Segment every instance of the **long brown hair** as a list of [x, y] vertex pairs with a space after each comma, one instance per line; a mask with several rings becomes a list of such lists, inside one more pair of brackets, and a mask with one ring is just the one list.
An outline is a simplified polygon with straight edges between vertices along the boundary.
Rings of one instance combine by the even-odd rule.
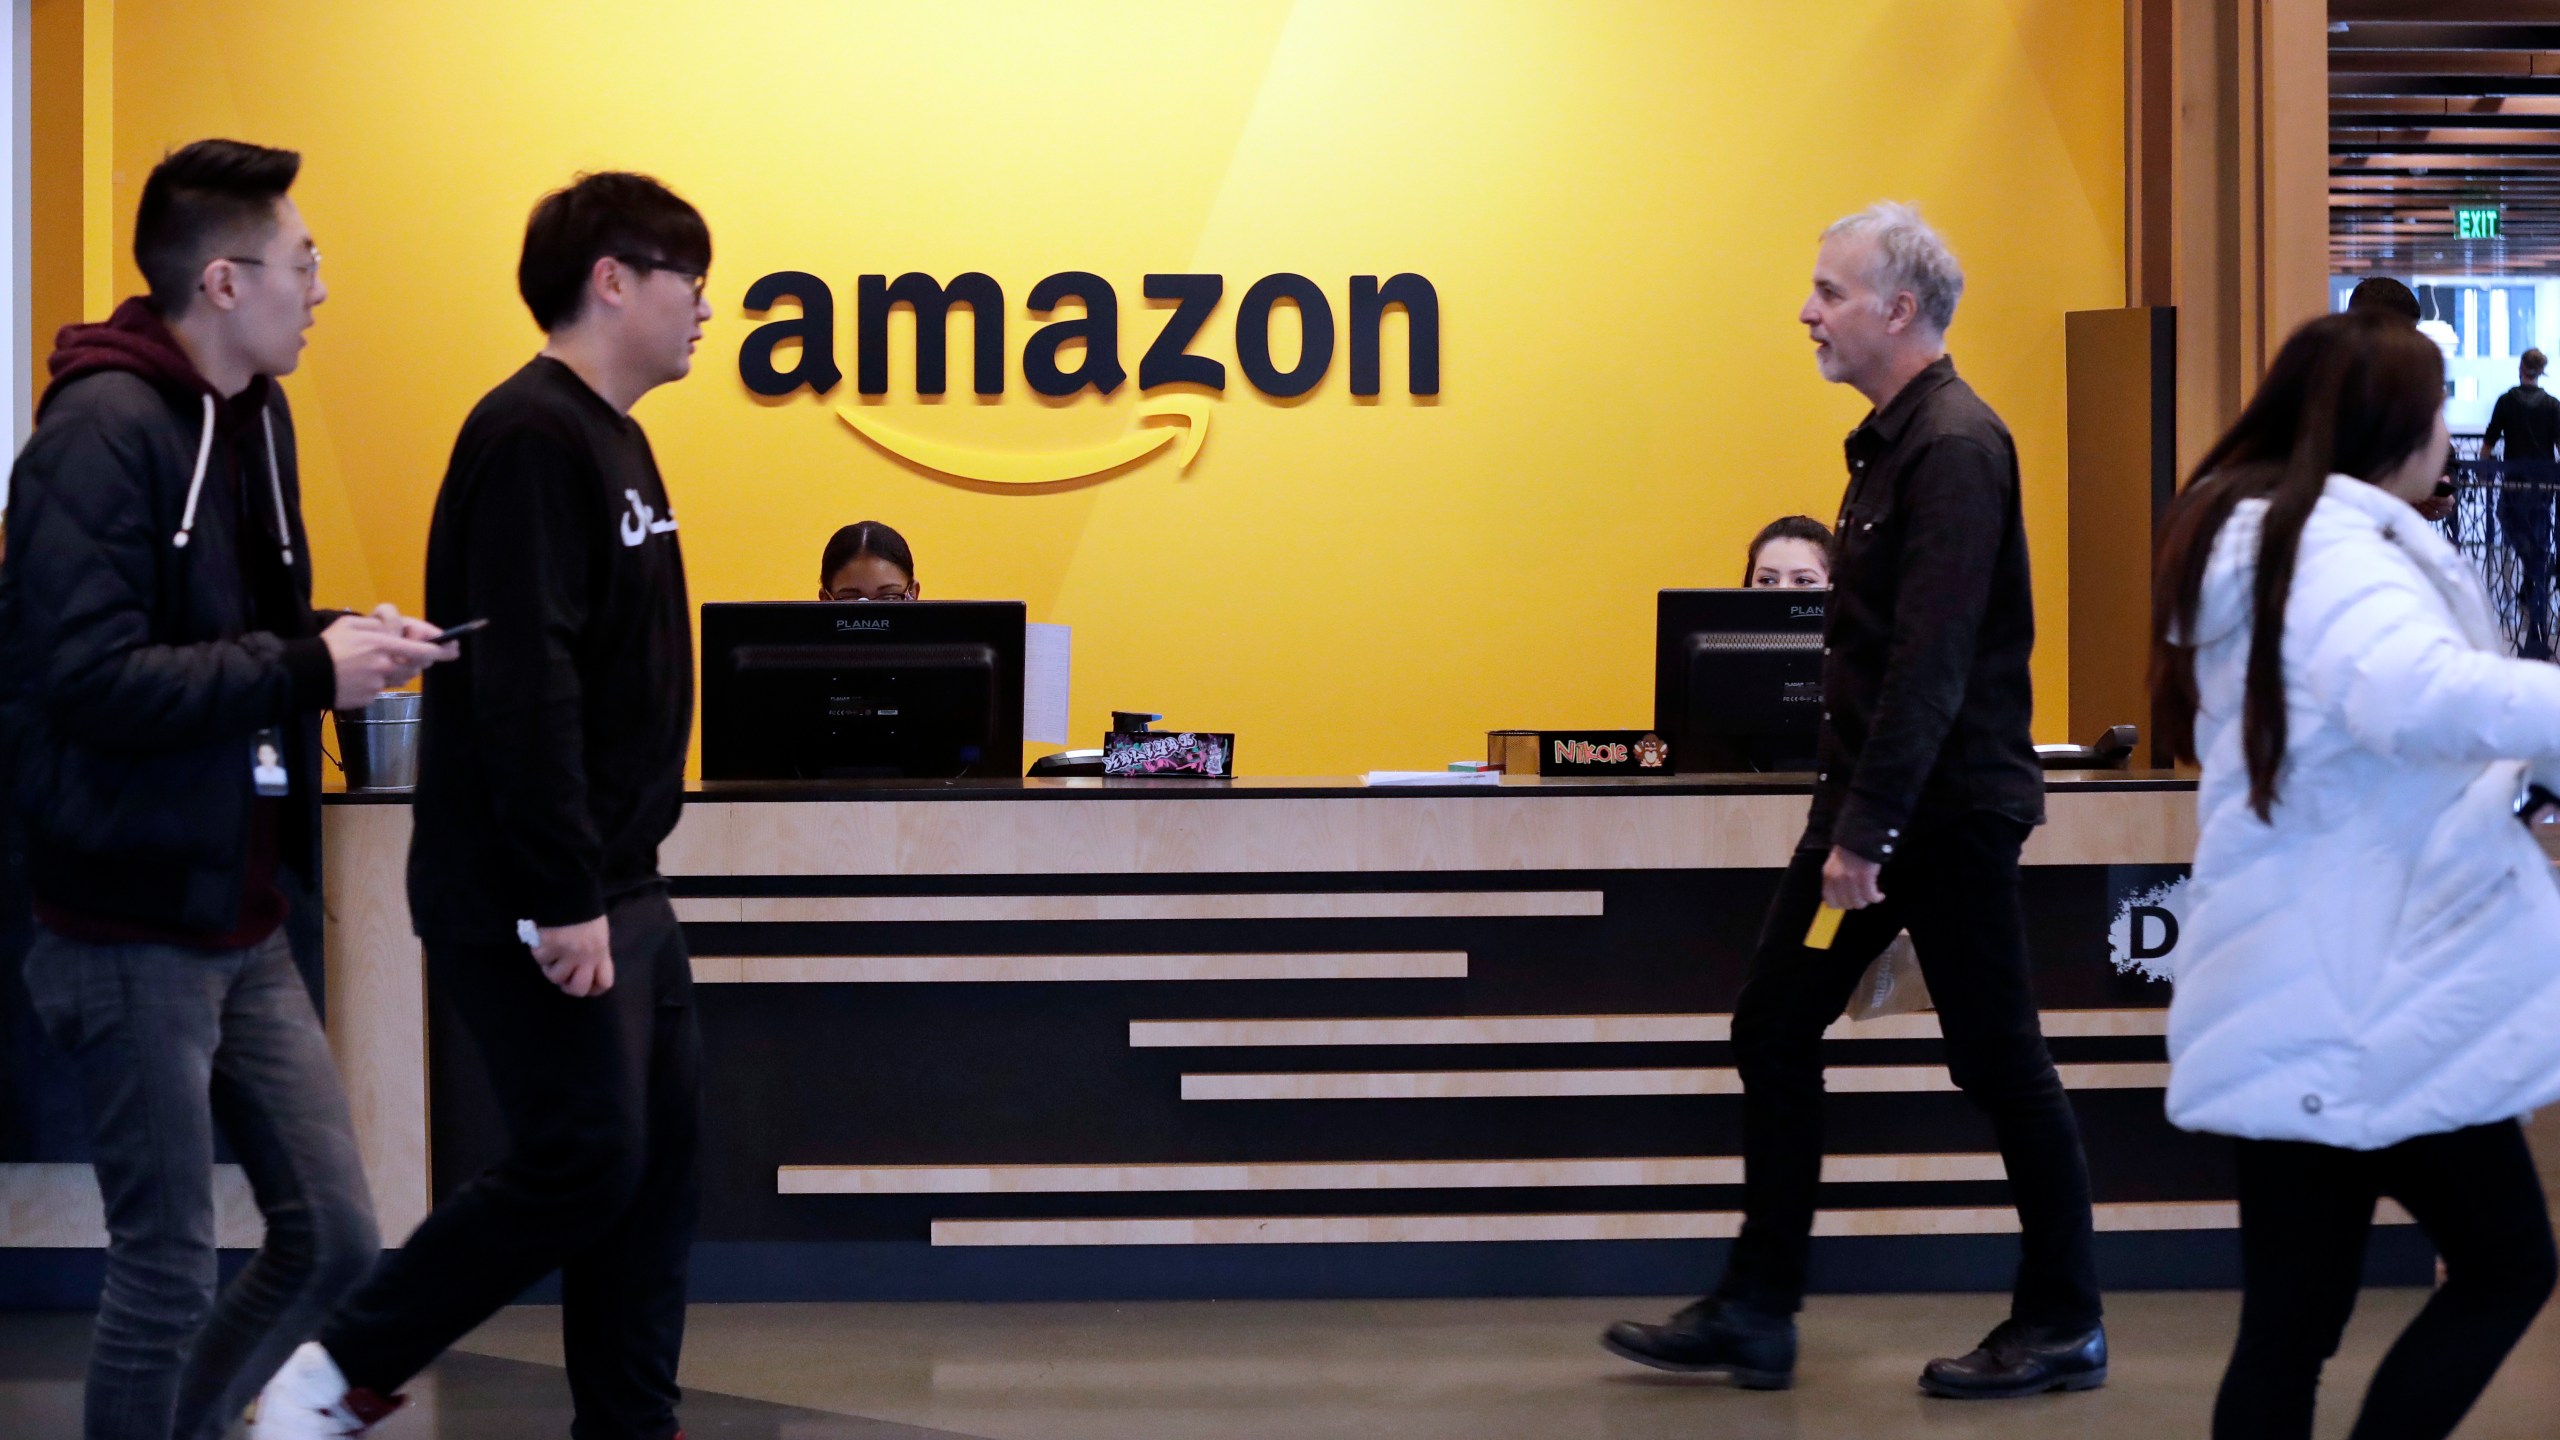
[[2178, 759], [2197, 761], [2194, 724], [2198, 705], [2192, 638], [2213, 541], [2238, 504], [2252, 498], [2267, 498], [2255, 568], [2252, 629], [2243, 710], [2243, 738], [2250, 779], [2250, 806], [2262, 820], [2269, 819], [2288, 738], [2282, 658], [2283, 622], [2302, 532], [2332, 473], [2376, 481], [2398, 467], [2429, 440], [2443, 400], [2444, 363], [2437, 344], [2396, 315], [2353, 311], [2312, 320], [2287, 339], [2237, 423], [2208, 451], [2166, 515], [2155, 564], [2150, 685], [2165, 746]]

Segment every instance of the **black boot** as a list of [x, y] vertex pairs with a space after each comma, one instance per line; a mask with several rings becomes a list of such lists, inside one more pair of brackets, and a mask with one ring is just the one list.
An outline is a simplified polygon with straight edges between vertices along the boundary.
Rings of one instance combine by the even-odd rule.
[[1724, 1373], [1740, 1388], [1771, 1390], [1790, 1388], [1797, 1349], [1796, 1327], [1791, 1317], [1771, 1317], [1710, 1297], [1691, 1304], [1661, 1326], [1622, 1320], [1611, 1325], [1600, 1339], [1605, 1348], [1625, 1358], [1663, 1370], [1688, 1373]]
[[2011, 1319], [1996, 1327], [1977, 1349], [1959, 1359], [1933, 1359], [1925, 1367], [1919, 1384], [1930, 1394], [1951, 1398], [1992, 1399], [2099, 1388], [2108, 1375], [2108, 1350], [2103, 1325], [2072, 1329], [2026, 1325]]

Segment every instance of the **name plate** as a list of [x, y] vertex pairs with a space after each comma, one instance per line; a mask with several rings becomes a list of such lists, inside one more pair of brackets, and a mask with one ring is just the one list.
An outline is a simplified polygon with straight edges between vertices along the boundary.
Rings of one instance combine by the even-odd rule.
[[1488, 759], [1507, 773], [1547, 776], [1668, 774], [1672, 769], [1670, 746], [1656, 732], [1631, 730], [1585, 730], [1541, 731], [1509, 730], [1488, 733]]

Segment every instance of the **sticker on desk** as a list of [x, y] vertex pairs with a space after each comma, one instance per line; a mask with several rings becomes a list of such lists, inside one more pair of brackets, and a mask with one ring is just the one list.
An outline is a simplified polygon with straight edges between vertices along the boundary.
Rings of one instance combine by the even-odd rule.
[[1234, 735], [1198, 731], [1160, 734], [1109, 734], [1105, 736], [1103, 763], [1105, 776], [1232, 778]]

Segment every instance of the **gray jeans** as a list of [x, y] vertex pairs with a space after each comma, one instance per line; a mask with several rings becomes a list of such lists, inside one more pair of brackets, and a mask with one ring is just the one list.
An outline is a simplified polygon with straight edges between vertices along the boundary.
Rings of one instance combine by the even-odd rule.
[[[110, 1238], [87, 1385], [85, 1431], [88, 1440], [214, 1440], [238, 1417], [259, 1388], [379, 1259], [380, 1244], [346, 1102], [316, 1015], [282, 932], [247, 950], [213, 953], [155, 944], [97, 944], [71, 940], [38, 925], [24, 966], [28, 990], [48, 1037], [78, 1065], [95, 1138], [94, 1157]], [[267, 1225], [263, 1247], [219, 1295], [212, 1181], [216, 1124], [245, 1172]]]

